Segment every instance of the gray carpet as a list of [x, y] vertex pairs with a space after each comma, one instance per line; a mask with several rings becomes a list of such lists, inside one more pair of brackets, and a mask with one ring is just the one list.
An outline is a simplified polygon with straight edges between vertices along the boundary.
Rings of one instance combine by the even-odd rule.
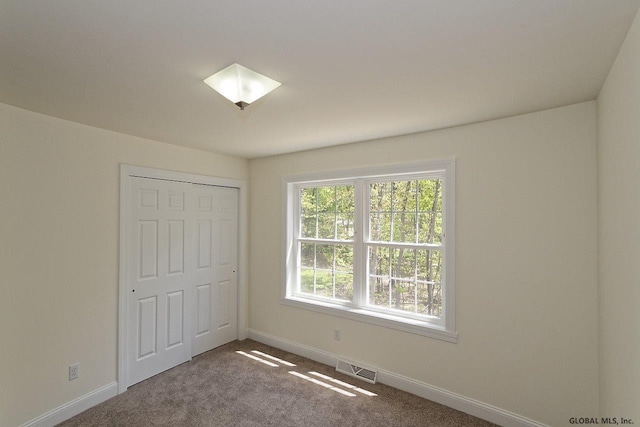
[[[196, 357], [190, 362], [183, 364], [131, 387], [125, 392], [60, 424], [65, 427], [78, 426], [492, 426], [493, 424], [438, 404], [381, 384], [374, 385], [337, 373], [334, 368], [249, 340], [236, 341]], [[297, 365], [291, 367], [252, 351], [258, 351]], [[278, 365], [273, 367], [236, 352], [241, 351]], [[330, 379], [342, 381], [352, 386], [337, 383]], [[323, 382], [319, 384], [308, 379]]]

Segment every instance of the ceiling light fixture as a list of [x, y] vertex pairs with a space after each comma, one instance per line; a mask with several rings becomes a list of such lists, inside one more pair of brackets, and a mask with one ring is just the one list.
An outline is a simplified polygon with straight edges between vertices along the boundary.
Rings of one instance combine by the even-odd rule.
[[205, 83], [235, 104], [242, 110], [248, 105], [272, 91], [282, 84], [236, 63], [216, 73], [204, 80]]

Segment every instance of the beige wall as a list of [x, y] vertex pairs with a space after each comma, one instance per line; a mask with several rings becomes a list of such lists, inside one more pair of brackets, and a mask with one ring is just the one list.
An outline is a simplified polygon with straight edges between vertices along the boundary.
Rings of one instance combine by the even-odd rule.
[[[567, 425], [571, 416], [598, 415], [598, 351], [596, 219], [596, 105], [594, 101], [562, 108], [461, 127], [250, 161], [250, 328], [367, 364], [445, 389], [551, 425]], [[456, 250], [456, 312], [459, 342], [455, 344], [281, 305], [279, 299], [282, 280], [282, 208], [281, 177], [291, 174], [445, 158], [456, 157]], [[342, 341], [333, 341], [333, 328], [341, 328]]]
[[599, 267], [600, 302], [600, 391], [601, 412], [603, 416], [633, 418], [636, 424], [640, 424], [640, 15], [637, 15], [615, 62], [598, 97], [598, 149]]
[[[102, 130], [33, 113], [0, 104], [0, 194], [3, 206], [0, 210], [0, 332], [0, 426], [16, 426], [116, 380], [119, 217], [119, 167], [122, 163], [244, 180], [248, 179], [248, 161], [150, 141]], [[68, 365], [80, 361], [80, 379], [68, 382]]]

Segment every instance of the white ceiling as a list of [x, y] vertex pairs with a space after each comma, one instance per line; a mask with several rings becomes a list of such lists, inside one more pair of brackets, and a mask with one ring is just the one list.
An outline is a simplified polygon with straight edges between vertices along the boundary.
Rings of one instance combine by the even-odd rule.
[[[635, 16], [640, 0], [396, 0], [252, 1], [226, 0], [0, 0], [0, 102], [29, 110], [119, 132], [190, 147], [251, 158], [453, 126], [561, 106], [595, 98]], [[203, 83], [203, 79], [236, 61], [282, 83], [281, 87], [242, 111]]]

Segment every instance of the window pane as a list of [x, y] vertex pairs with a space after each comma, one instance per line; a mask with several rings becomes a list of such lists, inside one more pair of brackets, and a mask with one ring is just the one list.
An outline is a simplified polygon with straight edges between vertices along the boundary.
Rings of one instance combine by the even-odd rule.
[[311, 243], [300, 243], [300, 264], [302, 267], [315, 268], [315, 244]]
[[418, 284], [418, 302], [417, 306], [419, 314], [431, 315], [441, 317], [442, 315], [442, 284]]
[[383, 182], [370, 184], [370, 212], [369, 216], [370, 232], [370, 240], [377, 241], [390, 241], [391, 237], [391, 183]]
[[300, 237], [307, 238], [353, 240], [354, 236], [355, 189], [354, 185], [343, 185], [341, 186], [325, 186], [309, 188], [301, 188], [300, 193]]
[[442, 181], [438, 179], [380, 182], [370, 184], [370, 201], [368, 218], [370, 227], [370, 240], [375, 241], [417, 243], [441, 244], [443, 239], [442, 221]]
[[300, 263], [300, 291], [306, 293], [323, 297], [347, 300], [353, 300], [353, 264], [354, 254], [353, 245], [342, 245], [311, 243], [299, 243]]
[[393, 201], [392, 210], [395, 212], [415, 212], [416, 208], [417, 185], [417, 181], [396, 181], [391, 183], [393, 191], [392, 203]]
[[405, 242], [416, 243], [416, 213], [393, 213], [393, 242]]
[[418, 197], [419, 203], [419, 243], [442, 243], [442, 181], [438, 179], [420, 181]]
[[369, 209], [370, 240], [374, 241], [397, 242], [407, 242], [416, 243], [418, 234], [416, 223], [419, 205], [418, 191], [421, 180], [382, 182], [370, 184], [370, 202]]
[[335, 213], [318, 213], [318, 238], [323, 239], [335, 239], [335, 224], [336, 226], [335, 217]]
[[335, 245], [335, 253], [334, 257], [335, 261], [335, 271], [348, 274], [353, 274], [353, 256], [354, 258], [353, 250], [353, 246], [345, 245]]
[[317, 188], [302, 188], [300, 191], [301, 217], [301, 237], [316, 238], [316, 210], [317, 212], [316, 198]]
[[315, 214], [316, 210], [316, 188], [303, 188], [300, 190], [301, 212]]
[[396, 280], [394, 281], [392, 301], [394, 305], [391, 308], [404, 311], [415, 312], [415, 284], [411, 282]]
[[333, 298], [333, 276], [331, 271], [320, 270], [316, 270], [316, 295], [326, 297]]
[[385, 182], [378, 182], [370, 185], [370, 212], [391, 212], [391, 183]]
[[414, 282], [405, 280], [393, 279], [391, 282], [391, 289], [390, 302], [388, 308], [415, 313], [416, 308], [415, 305], [415, 286]]
[[393, 249], [392, 274], [394, 278], [401, 278], [415, 280], [416, 271], [416, 267], [415, 260], [416, 262], [415, 250], [407, 249]]
[[389, 282], [388, 278], [370, 277], [369, 282], [369, 304], [374, 306], [378, 306], [387, 307], [389, 304]]
[[418, 279], [419, 281], [438, 282], [442, 282], [441, 272], [442, 274], [442, 251], [438, 250], [422, 250], [417, 252], [417, 258]]
[[442, 212], [423, 212], [418, 215], [419, 229], [419, 243], [440, 244], [442, 243]]
[[390, 265], [390, 254], [388, 248], [375, 246], [369, 246], [369, 275], [385, 276], [389, 277], [390, 271], [389, 269]]
[[302, 268], [300, 272], [300, 281], [301, 279], [300, 288], [301, 292], [313, 294], [314, 290], [314, 270], [310, 269]]
[[336, 210], [335, 197], [335, 187], [332, 186], [328, 187], [317, 187], [317, 196], [318, 212], [330, 213], [334, 214]]
[[316, 238], [316, 218], [315, 214], [310, 214], [302, 213], [301, 222], [301, 237], [312, 238]]
[[353, 296], [353, 275], [351, 274], [336, 273], [335, 278], [336, 293], [335, 298], [345, 300], [352, 300]]
[[355, 197], [354, 186], [350, 185], [343, 186], [335, 186], [336, 204], [336, 211], [339, 213], [351, 213], [351, 214], [355, 212]]
[[387, 242], [391, 240], [391, 214], [387, 213], [381, 213], [375, 212], [370, 214], [370, 239], [373, 241], [383, 241]]
[[428, 180], [423, 180], [419, 181], [418, 195], [419, 205], [419, 211], [435, 211], [442, 212], [442, 181], [439, 179], [430, 179]]
[[339, 240], [354, 240], [354, 213], [339, 213], [337, 219], [336, 228], [337, 234], [336, 238]]
[[398, 301], [397, 297], [398, 295], [398, 287], [395, 280], [390, 280], [390, 291], [388, 303], [386, 306], [389, 308], [396, 308], [396, 305]]
[[334, 246], [326, 244], [316, 244], [316, 268], [321, 269], [327, 269], [331, 270], [333, 268]]
[[[442, 257], [442, 250], [429, 250], [401, 248], [389, 248], [370, 245], [368, 249], [369, 259], [368, 274], [368, 305], [413, 313], [440, 316], [442, 312], [442, 287], [441, 283]], [[437, 283], [425, 283], [428, 281]]]

